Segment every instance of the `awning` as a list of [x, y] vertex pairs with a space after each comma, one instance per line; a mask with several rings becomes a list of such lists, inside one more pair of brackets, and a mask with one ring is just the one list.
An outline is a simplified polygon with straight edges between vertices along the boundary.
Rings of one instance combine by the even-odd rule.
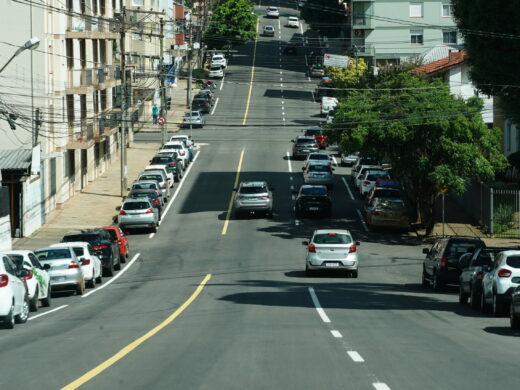
[[5, 171], [13, 171], [17, 170], [28, 171], [31, 165], [32, 153], [32, 149], [15, 149], [11, 150], [0, 150], [0, 170]]

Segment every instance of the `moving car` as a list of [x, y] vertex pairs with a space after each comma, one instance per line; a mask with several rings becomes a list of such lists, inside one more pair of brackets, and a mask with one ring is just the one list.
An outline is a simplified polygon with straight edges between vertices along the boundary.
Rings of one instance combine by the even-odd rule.
[[293, 16], [289, 16], [287, 20], [287, 27], [298, 28], [299, 26], [299, 21], [297, 17]]
[[328, 194], [326, 186], [320, 185], [302, 185], [297, 193], [295, 208], [295, 216], [298, 218], [311, 215], [312, 216], [320, 216], [331, 217], [331, 200]]
[[321, 100], [321, 105], [320, 112], [322, 116], [326, 116], [329, 112], [337, 106], [339, 102], [337, 98], [333, 97], [323, 96]]
[[373, 200], [378, 198], [387, 199], [402, 199], [402, 195], [400, 189], [395, 188], [379, 187], [376, 185], [369, 193], [365, 199], [367, 205], [372, 204]]
[[270, 6], [266, 8], [266, 17], [271, 18], [279, 18], [279, 12], [278, 8], [273, 6]]
[[182, 121], [181, 127], [186, 128], [191, 127], [189, 126], [202, 128], [205, 124], [205, 118], [202, 112], [200, 111], [189, 111], [184, 114]]
[[206, 114], [210, 113], [211, 109], [211, 104], [204, 98], [194, 98], [192, 102], [192, 110], [199, 111], [204, 114]]
[[25, 269], [20, 270], [7, 255], [1, 253], [0, 258], [0, 318], [3, 328], [12, 329], [16, 323], [25, 323], [29, 315], [29, 300], [26, 289], [26, 285], [21, 278], [28, 275], [28, 271]]
[[308, 157], [306, 156], [311, 153], [319, 152], [319, 148], [314, 137], [312, 136], [298, 136], [297, 138], [291, 141], [294, 143], [292, 151], [292, 158], [295, 159]]
[[315, 230], [310, 240], [302, 243], [307, 246], [306, 266], [305, 271], [308, 277], [318, 270], [335, 271], [346, 272], [348, 277], [358, 278], [358, 261], [357, 247], [361, 244], [358, 242], [354, 242], [349, 230], [323, 229]]
[[289, 44], [286, 45], [283, 50], [283, 54], [290, 55], [297, 55], [298, 53], [298, 45], [289, 43]]
[[328, 153], [310, 153], [307, 157], [304, 163], [304, 167], [308, 166], [307, 165], [315, 163], [316, 164], [321, 164], [330, 165], [331, 163], [331, 159]]
[[29, 306], [31, 311], [38, 311], [38, 301], [40, 301], [43, 307], [49, 307], [51, 303], [51, 288], [50, 277], [47, 270], [51, 266], [43, 266], [38, 260], [34, 252], [27, 250], [11, 250], [3, 253], [4, 255], [8, 255], [19, 270], [24, 269], [28, 271], [27, 275], [23, 277], [27, 286], [27, 292], [29, 300]]
[[377, 180], [382, 178], [383, 179], [390, 179], [388, 172], [384, 170], [369, 170], [364, 173], [360, 179], [359, 188], [360, 194], [364, 197], [370, 193], [375, 186]]
[[223, 66], [225, 69], [227, 66], [227, 59], [221, 54], [214, 54], [211, 59], [211, 64], [210, 66], [216, 65]]
[[358, 173], [362, 166], [376, 166], [380, 167], [381, 165], [380, 161], [378, 159], [371, 157], [366, 157], [360, 156], [352, 167], [351, 174], [352, 179], [354, 179]]
[[309, 76], [313, 78], [321, 78], [325, 75], [325, 71], [324, 67], [320, 64], [309, 65]]
[[87, 287], [94, 288], [97, 283], [102, 283], [102, 265], [100, 259], [95, 254], [95, 252], [89, 243], [85, 242], [69, 242], [65, 243], [52, 244], [50, 248], [72, 248], [80, 263], [85, 281]]
[[395, 199], [375, 198], [373, 203], [366, 208], [366, 217], [367, 225], [372, 228], [382, 227], [386, 227], [402, 229], [408, 229], [410, 223], [407, 209], [403, 200], [399, 199]]
[[[209, 70], [209, 74], [208, 74], [210, 78], [222, 78], [224, 77], [224, 73], [223, 66], [215, 64], [214, 64], [210, 66]], [[198, 99], [200, 98], [196, 95], [195, 98]], [[207, 102], [211, 105], [211, 101]]]
[[358, 161], [359, 157], [359, 152], [348, 154], [350, 153], [341, 153], [340, 157], [341, 159], [341, 165], [344, 166], [352, 166]]
[[354, 184], [358, 191], [361, 183], [362, 177], [364, 177], [365, 173], [369, 171], [384, 171], [382, 167], [383, 166], [373, 165], [362, 165], [359, 169], [355, 177], [354, 178]]
[[157, 209], [152, 206], [151, 202], [147, 199], [134, 199], [126, 198], [120, 208], [118, 216], [118, 225], [124, 230], [135, 228], [149, 228], [152, 232], [156, 232], [159, 221], [159, 217]]
[[270, 36], [274, 37], [275, 33], [275, 29], [274, 27], [270, 25], [267, 25], [263, 27], [262, 34], [264, 36]]
[[261, 212], [266, 214], [268, 216], [272, 216], [273, 210], [273, 203], [272, 190], [265, 181], [252, 181], [250, 182], [241, 182], [239, 186], [236, 190], [235, 200], [234, 201], [235, 213], [237, 217], [249, 213]]
[[76, 295], [83, 295], [85, 288], [84, 274], [81, 268], [81, 264], [71, 247], [61, 248], [54, 248], [50, 247], [36, 250], [34, 251], [40, 263], [45, 266], [47, 264], [51, 267], [47, 270], [51, 279], [52, 291], [63, 290], [71, 290], [75, 291]]
[[330, 163], [326, 164], [322, 162], [317, 163], [313, 162], [302, 168], [303, 172], [304, 183], [309, 184], [327, 185], [330, 189], [333, 185], [333, 169]]
[[315, 139], [320, 149], [325, 149], [326, 147], [326, 138], [323, 134], [322, 128], [318, 126], [313, 126], [306, 129], [304, 135], [307, 136], [313, 136]]

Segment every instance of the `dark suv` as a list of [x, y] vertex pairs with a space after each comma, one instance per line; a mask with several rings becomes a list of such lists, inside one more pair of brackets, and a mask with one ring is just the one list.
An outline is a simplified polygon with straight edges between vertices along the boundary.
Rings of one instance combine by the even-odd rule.
[[482, 290], [482, 281], [484, 274], [492, 264], [496, 255], [503, 251], [512, 249], [505, 247], [481, 247], [476, 249], [473, 253], [468, 253], [461, 256], [459, 260], [459, 267], [461, 271], [459, 279], [459, 302], [465, 304], [470, 298], [470, 304], [472, 308], [476, 309], [480, 307]]
[[452, 236], [437, 239], [430, 249], [424, 247], [423, 251], [426, 255], [423, 265], [422, 276], [422, 283], [424, 287], [431, 283], [435, 291], [441, 291], [445, 284], [458, 284], [460, 275], [459, 260], [460, 256], [466, 253], [471, 252], [478, 248], [486, 246], [484, 242], [477, 238], [473, 237]]
[[326, 186], [320, 185], [302, 185], [297, 195], [295, 207], [295, 216], [298, 218], [308, 215], [312, 215], [330, 217], [331, 215], [331, 200], [328, 194]]
[[311, 153], [315, 153], [319, 152], [319, 148], [316, 140], [314, 136], [298, 136], [297, 138], [291, 141], [294, 143], [292, 151], [292, 158], [294, 159], [307, 157]]
[[179, 182], [182, 177], [181, 161], [178, 157], [177, 152], [172, 152], [170, 153], [162, 153], [155, 156], [150, 161], [150, 165], [163, 165], [170, 172], [174, 175], [174, 181]]
[[119, 270], [121, 267], [119, 252], [119, 245], [117, 241], [113, 239], [107, 231], [100, 229], [95, 229], [93, 230], [84, 230], [68, 233], [62, 238], [61, 242], [86, 242], [90, 243], [95, 252], [102, 264], [103, 272], [103, 276], [114, 276], [114, 270]]

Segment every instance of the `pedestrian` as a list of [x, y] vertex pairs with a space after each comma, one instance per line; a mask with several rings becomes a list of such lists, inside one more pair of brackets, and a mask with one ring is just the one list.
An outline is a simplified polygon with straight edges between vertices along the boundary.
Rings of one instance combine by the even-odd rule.
[[157, 122], [159, 111], [159, 109], [155, 103], [152, 109], [153, 124], [157, 124]]
[[192, 136], [188, 136], [188, 138], [186, 141], [186, 145], [188, 149], [189, 155], [189, 159], [191, 163], [193, 160], [194, 155], [193, 154], [193, 149], [194, 143], [192, 139]]

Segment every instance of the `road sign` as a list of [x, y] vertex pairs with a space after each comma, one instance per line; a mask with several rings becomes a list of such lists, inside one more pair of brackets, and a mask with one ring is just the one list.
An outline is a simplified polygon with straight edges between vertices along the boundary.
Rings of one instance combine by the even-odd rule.
[[333, 66], [343, 68], [347, 68], [349, 58], [346, 56], [337, 55], [329, 54], [325, 54], [324, 57], [324, 65], [327, 66]]
[[444, 194], [448, 192], [448, 187], [444, 186], [443, 187], [439, 186], [438, 185], [437, 189], [439, 192]]
[[166, 123], [166, 118], [163, 116], [159, 116], [157, 119], [157, 123], [161, 126], [165, 125]]

